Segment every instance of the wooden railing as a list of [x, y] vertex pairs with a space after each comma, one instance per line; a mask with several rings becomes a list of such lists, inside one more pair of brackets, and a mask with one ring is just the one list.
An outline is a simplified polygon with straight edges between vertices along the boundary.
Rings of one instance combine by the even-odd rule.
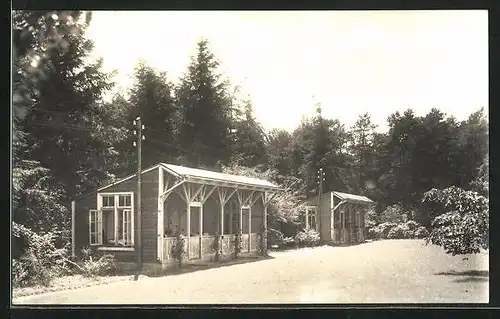
[[[187, 246], [190, 245], [190, 259], [200, 259], [200, 236], [194, 236], [189, 238], [185, 237], [185, 242], [184, 251], [187, 258]], [[175, 259], [172, 253], [173, 248], [176, 242], [176, 237], [163, 237], [163, 258], [164, 262], [170, 262]], [[231, 255], [234, 251], [234, 247], [235, 234], [225, 234], [221, 240], [222, 246], [222, 255]], [[213, 246], [215, 240], [215, 236], [209, 235], [204, 235], [202, 238], [202, 257], [214, 255]], [[248, 242], [249, 238], [248, 234], [242, 234], [242, 253], [248, 253]], [[251, 247], [251, 251], [256, 251], [258, 248], [258, 238], [256, 233], [252, 233], [250, 237], [252, 242]]]

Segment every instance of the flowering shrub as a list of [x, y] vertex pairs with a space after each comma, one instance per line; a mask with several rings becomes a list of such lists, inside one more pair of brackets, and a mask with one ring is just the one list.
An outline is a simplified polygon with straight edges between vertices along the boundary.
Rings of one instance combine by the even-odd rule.
[[444, 247], [446, 253], [454, 255], [462, 254], [479, 253], [481, 249], [489, 249], [489, 204], [487, 198], [474, 191], [467, 191], [453, 186], [444, 190], [433, 189], [425, 193], [422, 202], [428, 202], [437, 203], [441, 205], [443, 213], [436, 217], [432, 222], [432, 230], [426, 242]]
[[311, 228], [306, 228], [305, 230], [298, 233], [295, 237], [295, 242], [301, 247], [307, 246], [308, 247], [314, 246], [318, 244], [320, 240], [320, 236], [318, 232]]
[[388, 235], [391, 229], [397, 226], [397, 224], [395, 223], [389, 222], [385, 222], [374, 227], [369, 230], [369, 237], [376, 239], [384, 239], [388, 238]]

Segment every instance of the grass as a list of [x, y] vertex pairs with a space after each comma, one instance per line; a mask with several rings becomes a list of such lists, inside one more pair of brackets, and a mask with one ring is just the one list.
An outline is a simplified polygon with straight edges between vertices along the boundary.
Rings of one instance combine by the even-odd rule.
[[[87, 277], [80, 275], [70, 275], [54, 278], [50, 286], [42, 286], [40, 285], [28, 287], [17, 287], [13, 288], [13, 298], [17, 298], [26, 296], [37, 295], [52, 292], [70, 290], [98, 285], [107, 284], [121, 281], [134, 280], [136, 273], [135, 271], [122, 271], [113, 276]], [[264, 257], [255, 255], [243, 255], [234, 260], [226, 260], [218, 262], [188, 263], [184, 264], [181, 269], [176, 266], [166, 269], [160, 272], [145, 273], [140, 275], [139, 279], [147, 277], [162, 277], [176, 275], [185, 274], [208, 269], [224, 267], [258, 261], [273, 258], [269, 256]]]
[[15, 298], [26, 296], [42, 294], [50, 292], [69, 290], [109, 283], [127, 280], [131, 279], [129, 275], [120, 275], [90, 278], [82, 275], [68, 275], [54, 278], [50, 286], [42, 286], [40, 285], [28, 287], [17, 287], [13, 288], [12, 295]]

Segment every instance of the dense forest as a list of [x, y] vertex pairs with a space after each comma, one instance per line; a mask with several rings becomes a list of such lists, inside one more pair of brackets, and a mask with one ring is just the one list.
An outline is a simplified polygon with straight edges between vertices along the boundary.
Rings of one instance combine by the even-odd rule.
[[[359, 115], [354, 125], [347, 127], [337, 119], [324, 117], [321, 110], [333, 106], [317, 104], [303, 105], [304, 109], [316, 108], [316, 114], [303, 120], [292, 132], [279, 129], [265, 130], [254, 115], [251, 97], [241, 98], [237, 88], [218, 68], [219, 62], [211, 51], [209, 41], [203, 38], [193, 47], [194, 54], [181, 79], [171, 79], [167, 70], [157, 70], [144, 61], [138, 61], [134, 72], [134, 84], [125, 92], [115, 90], [114, 74], [103, 71], [103, 60], [89, 60], [94, 44], [84, 33], [91, 20], [90, 13], [74, 11], [35, 12], [17, 11], [13, 13], [14, 36], [13, 86], [13, 221], [37, 233], [58, 232], [63, 239], [69, 237], [70, 201], [76, 197], [110, 181], [135, 172], [137, 159], [132, 122], [135, 117], [141, 116], [145, 128], [142, 158], [143, 168], [161, 162], [211, 169], [264, 175], [286, 188], [282, 203], [276, 205], [275, 217], [285, 222], [299, 218], [292, 203], [299, 203], [302, 198], [315, 195], [317, 191], [316, 171], [321, 167], [326, 173], [325, 192], [333, 190], [364, 195], [378, 202], [375, 213], [379, 215], [389, 207], [396, 205], [411, 213], [408, 217], [430, 227], [434, 215], [427, 209], [422, 209], [422, 199], [429, 190], [453, 187], [487, 195], [488, 169], [488, 122], [481, 106], [464, 121], [442, 113], [437, 107], [424, 115], [417, 115], [411, 109], [387, 115], [388, 132], [378, 133], [368, 113]], [[114, 91], [112, 99], [104, 98]]]

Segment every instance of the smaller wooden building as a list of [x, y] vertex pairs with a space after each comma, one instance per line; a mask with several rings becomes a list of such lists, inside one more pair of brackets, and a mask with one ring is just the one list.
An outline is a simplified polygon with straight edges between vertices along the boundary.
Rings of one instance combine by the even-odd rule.
[[305, 215], [306, 227], [314, 229], [319, 232], [320, 236], [322, 242], [342, 245], [360, 243], [365, 241], [365, 213], [368, 208], [376, 203], [364, 196], [356, 195], [334, 191], [322, 195], [320, 201], [317, 196], [306, 201], [306, 210]]

